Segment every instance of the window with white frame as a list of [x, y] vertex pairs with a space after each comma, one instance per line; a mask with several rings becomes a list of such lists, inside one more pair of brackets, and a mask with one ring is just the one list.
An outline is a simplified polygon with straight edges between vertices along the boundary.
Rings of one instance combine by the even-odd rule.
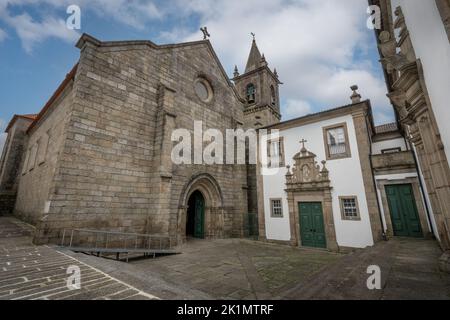
[[347, 158], [351, 156], [348, 135], [347, 127], [346, 123], [342, 124], [324, 128], [324, 138], [325, 142], [327, 159], [330, 160], [336, 159]]
[[280, 199], [271, 199], [271, 217], [278, 218], [282, 218], [283, 216], [282, 204], [282, 200]]
[[360, 216], [358, 203], [357, 198], [356, 196], [350, 196], [348, 197], [340, 197], [342, 219], [345, 220], [360, 220]]
[[268, 151], [269, 167], [273, 168], [278, 167], [284, 167], [285, 163], [284, 146], [284, 139], [285, 138], [281, 137], [278, 139], [268, 141]]

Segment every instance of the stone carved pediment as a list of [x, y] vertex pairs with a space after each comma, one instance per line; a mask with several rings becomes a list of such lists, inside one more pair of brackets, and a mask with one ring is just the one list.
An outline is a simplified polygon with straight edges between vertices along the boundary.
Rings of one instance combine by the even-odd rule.
[[[317, 189], [329, 188], [330, 181], [329, 180], [329, 173], [326, 167], [325, 168], [326, 161], [322, 161], [322, 169], [317, 163], [315, 154], [309, 151], [303, 146], [300, 152], [294, 156], [295, 163], [293, 167], [287, 166], [288, 170], [286, 177], [286, 184], [288, 189], [306, 189], [310, 190]], [[302, 141], [303, 143], [307, 141]]]

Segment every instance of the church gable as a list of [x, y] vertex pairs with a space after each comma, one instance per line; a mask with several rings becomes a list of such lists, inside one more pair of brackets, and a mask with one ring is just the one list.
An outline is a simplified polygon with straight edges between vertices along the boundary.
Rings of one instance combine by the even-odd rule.
[[[199, 120], [216, 119], [210, 123], [210, 128], [233, 128], [232, 123], [235, 121], [242, 122], [243, 117], [242, 113], [243, 107], [233, 85], [228, 78], [223, 68], [208, 41], [202, 41], [189, 44], [185, 44], [172, 46], [168, 46], [162, 49], [161, 60], [169, 70], [168, 77], [161, 76], [176, 92], [175, 96], [176, 102], [180, 115], [185, 115]], [[207, 110], [209, 114], [205, 113]]]

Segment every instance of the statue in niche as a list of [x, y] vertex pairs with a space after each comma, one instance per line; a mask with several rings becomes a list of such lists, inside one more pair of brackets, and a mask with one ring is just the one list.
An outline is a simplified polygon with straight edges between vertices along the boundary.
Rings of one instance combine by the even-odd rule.
[[305, 182], [309, 182], [311, 181], [310, 170], [309, 166], [308, 165], [304, 165], [302, 168], [303, 181]]

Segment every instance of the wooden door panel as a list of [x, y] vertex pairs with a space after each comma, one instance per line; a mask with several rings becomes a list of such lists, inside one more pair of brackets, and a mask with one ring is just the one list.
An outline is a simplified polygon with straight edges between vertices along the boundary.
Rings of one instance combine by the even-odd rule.
[[323, 248], [326, 248], [326, 239], [323, 216], [322, 207], [321, 203], [299, 203], [299, 213], [300, 229], [302, 244], [304, 246]]

